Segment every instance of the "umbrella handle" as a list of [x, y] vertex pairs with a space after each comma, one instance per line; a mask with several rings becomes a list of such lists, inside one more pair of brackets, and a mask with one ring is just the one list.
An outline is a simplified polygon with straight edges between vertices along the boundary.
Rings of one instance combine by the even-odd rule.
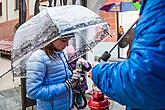
[[77, 109], [84, 109], [87, 105], [87, 100], [83, 92], [82, 91], [81, 86], [80, 88], [80, 83], [78, 83], [78, 88], [80, 92], [80, 93], [82, 96], [83, 102], [84, 102], [82, 106], [78, 106], [77, 102], [74, 100], [73, 103]]
[[136, 23], [137, 25], [138, 20], [139, 22], [139, 17], [130, 27], [126, 32], [126, 33], [121, 36], [121, 37], [114, 45], [111, 49], [110, 51], [105, 51], [99, 59], [98, 61], [101, 62], [102, 61], [107, 62], [110, 57], [111, 57], [111, 53], [114, 49], [126, 35], [132, 28]]

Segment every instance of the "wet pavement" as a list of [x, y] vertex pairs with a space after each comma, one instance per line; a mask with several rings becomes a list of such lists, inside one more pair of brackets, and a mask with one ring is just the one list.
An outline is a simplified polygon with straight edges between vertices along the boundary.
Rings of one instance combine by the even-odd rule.
[[11, 71], [10, 71], [6, 74], [3, 76], [2, 75], [7, 72], [7, 71], [11, 69], [11, 61], [9, 59], [3, 58], [0, 57], [0, 91], [5, 90], [12, 89], [10, 88], [18, 87], [20, 82], [19, 79], [20, 78], [14, 78], [14, 82], [13, 79], [13, 75]]
[[18, 89], [19, 88], [13, 88], [15, 89], [3, 90], [5, 91], [0, 91], [0, 110], [21, 110], [21, 106], [20, 93]]

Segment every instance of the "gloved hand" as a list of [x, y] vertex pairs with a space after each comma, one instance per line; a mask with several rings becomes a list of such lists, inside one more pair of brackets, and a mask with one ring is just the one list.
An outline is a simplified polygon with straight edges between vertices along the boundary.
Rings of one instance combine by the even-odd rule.
[[77, 62], [77, 63], [81, 63], [83, 68], [85, 71], [89, 71], [92, 67], [90, 63], [86, 60], [82, 58], [79, 58]]
[[71, 78], [67, 80], [66, 80], [65, 84], [68, 90], [74, 88], [77, 84], [79, 81], [81, 77], [82, 76], [78, 73], [73, 73], [75, 74], [72, 74]]
[[79, 58], [77, 61], [77, 63], [82, 63], [84, 65], [88, 63], [87, 60], [83, 59], [84, 58]]

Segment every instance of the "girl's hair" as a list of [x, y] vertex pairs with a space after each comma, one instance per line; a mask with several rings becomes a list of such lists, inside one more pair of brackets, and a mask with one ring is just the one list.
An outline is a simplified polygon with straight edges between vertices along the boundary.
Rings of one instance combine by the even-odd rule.
[[48, 46], [43, 47], [43, 49], [50, 59], [55, 60], [53, 59], [57, 58], [56, 52], [54, 52], [58, 50], [53, 46], [53, 43], [51, 43], [47, 45]]
[[[55, 51], [57, 51], [59, 50], [55, 48], [53, 44], [53, 42], [47, 45], [48, 46], [43, 47], [43, 49], [50, 59], [55, 60], [53, 59], [57, 58], [57, 55]], [[66, 38], [64, 36], [71, 37], [69, 38], [74, 37], [74, 33], [72, 33], [68, 34], [62, 35], [63, 37], [60, 38]]]

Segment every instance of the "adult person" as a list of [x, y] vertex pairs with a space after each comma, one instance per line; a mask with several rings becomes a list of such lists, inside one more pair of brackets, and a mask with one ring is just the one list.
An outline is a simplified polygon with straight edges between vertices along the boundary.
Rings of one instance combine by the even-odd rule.
[[125, 108], [130, 110], [134, 108], [142, 110], [150, 110], [165, 109], [165, 19], [164, 21], [165, 15], [165, 4], [164, 0], [142, 0], [141, 8], [140, 13], [141, 17], [135, 29], [135, 33], [131, 51], [130, 58], [125, 61], [114, 63], [108, 64], [110, 63], [99, 64], [92, 68], [92, 79], [96, 86], [105, 94], [112, 99], [122, 104], [128, 106]]
[[75, 35], [71, 34], [67, 34], [69, 35], [64, 35], [61, 37], [56, 37], [56, 39], [51, 43], [41, 49], [39, 49], [32, 53], [32, 54], [29, 58], [26, 71], [27, 71], [27, 79], [26, 84], [27, 94], [29, 98], [36, 99], [37, 103], [37, 110], [70, 110], [72, 106], [72, 89], [77, 83], [80, 77], [78, 74], [72, 74], [71, 70], [70, 70], [66, 59], [63, 50], [67, 45], [68, 47], [68, 43], [69, 39]]

